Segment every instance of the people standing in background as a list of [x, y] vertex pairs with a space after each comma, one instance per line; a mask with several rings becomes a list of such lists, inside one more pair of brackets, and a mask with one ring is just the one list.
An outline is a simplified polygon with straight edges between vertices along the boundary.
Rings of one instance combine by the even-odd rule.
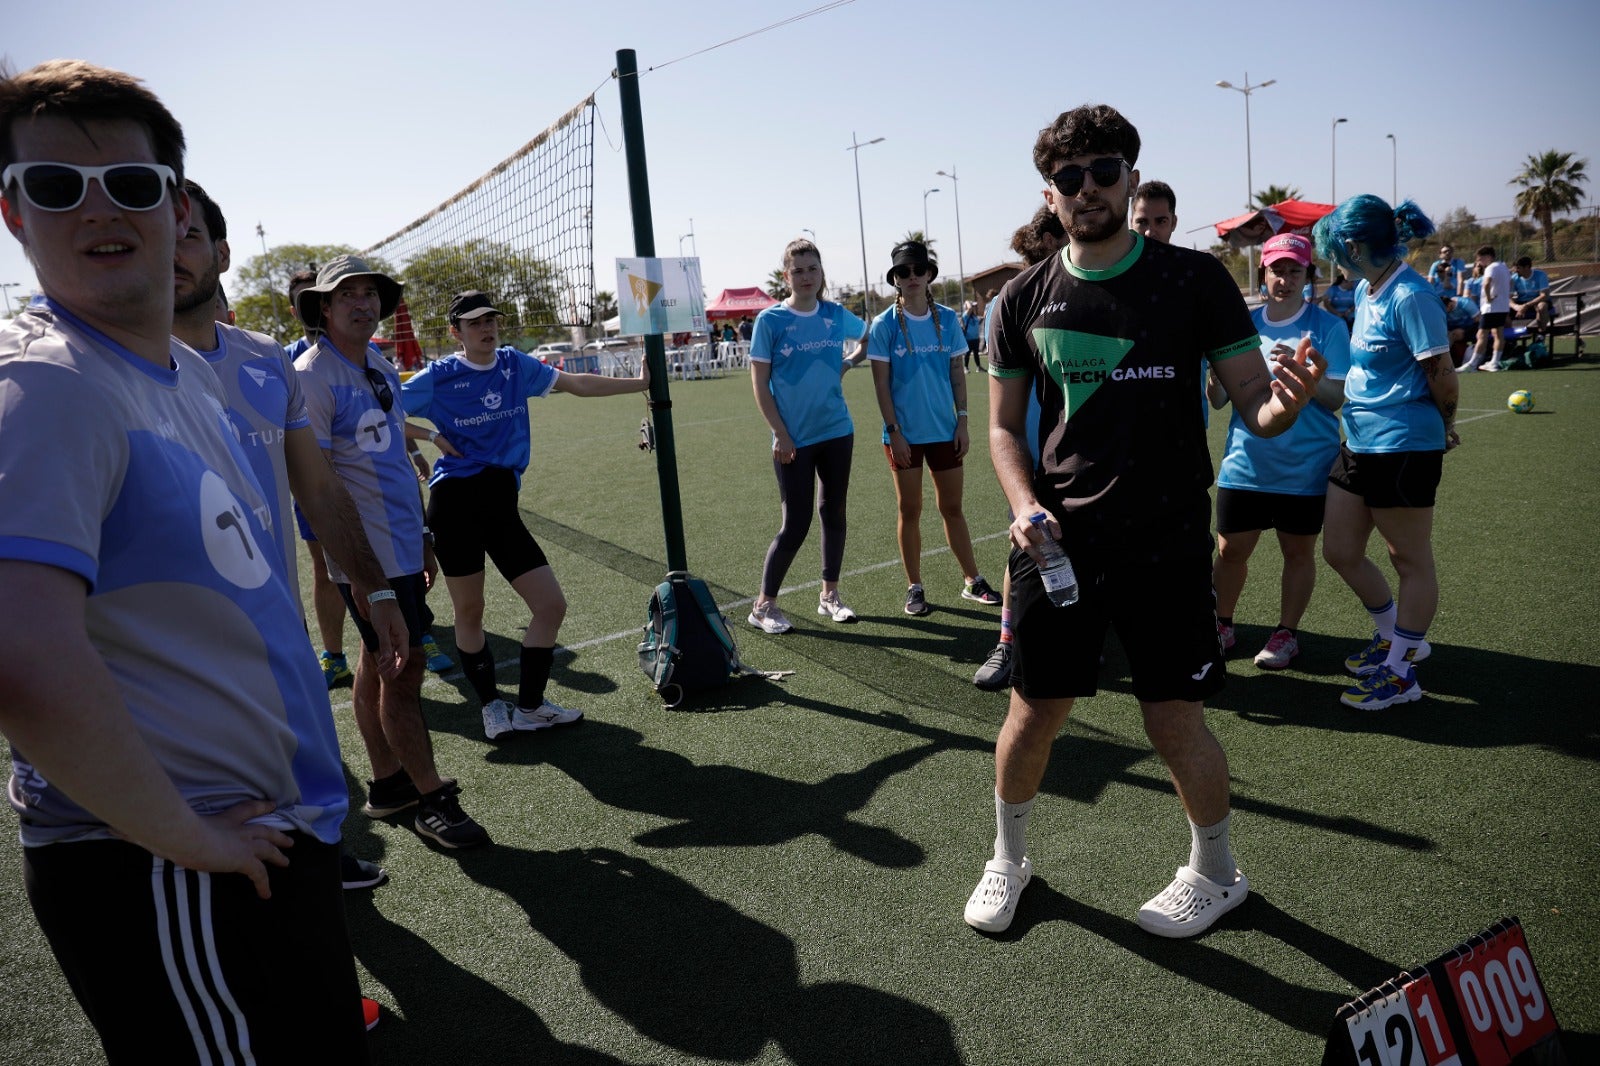
[[967, 352], [963, 359], [963, 372], [970, 371], [969, 363], [974, 364], [981, 374], [984, 369], [979, 354], [982, 319], [976, 301], [968, 301], [964, 306], [960, 322], [967, 345]]
[[[1328, 479], [1323, 556], [1365, 606], [1377, 631], [1368, 645], [1344, 661], [1358, 682], [1342, 694], [1341, 703], [1371, 711], [1422, 698], [1423, 691], [1412, 667], [1431, 653], [1425, 635], [1438, 607], [1439, 588], [1431, 541], [1436, 493], [1446, 450], [1460, 444], [1454, 428], [1459, 385], [1451, 366], [1444, 308], [1433, 288], [1403, 261], [1408, 241], [1432, 234], [1433, 224], [1411, 200], [1393, 208], [1376, 196], [1362, 195], [1346, 201], [1314, 226], [1316, 252], [1360, 278], [1342, 420], [1346, 439]], [[1366, 554], [1374, 528], [1383, 539], [1399, 580], [1398, 605], [1385, 576]]]
[[1355, 302], [1355, 292], [1354, 279], [1342, 271], [1336, 271], [1333, 282], [1324, 293], [1321, 303], [1323, 308], [1341, 320], [1349, 333], [1353, 325]]
[[1002, 601], [978, 570], [962, 505], [964, 475], [962, 461], [970, 446], [965, 375], [961, 364], [967, 347], [955, 311], [931, 301], [928, 289], [937, 274], [937, 264], [923, 242], [906, 241], [894, 246], [887, 282], [898, 290], [895, 303], [875, 318], [869, 332], [868, 355], [872, 362], [875, 391], [884, 425], [883, 442], [894, 480], [898, 507], [897, 542], [908, 587], [903, 611], [917, 617], [929, 613], [921, 572], [922, 466], [928, 464], [947, 542], [965, 578], [961, 598], [995, 606]]
[[853, 457], [854, 425], [842, 394], [841, 375], [862, 361], [866, 323], [839, 304], [820, 299], [826, 284], [819, 251], [810, 240], [796, 239], [783, 250], [783, 272], [791, 293], [784, 301], [762, 311], [755, 322], [750, 352], [752, 387], [758, 408], [771, 431], [773, 463], [778, 483], [781, 524], [765, 555], [759, 593], [748, 617], [749, 623], [773, 635], [793, 628], [775, 602], [784, 579], [808, 533], [819, 487], [821, 498], [817, 511], [821, 524], [821, 588], [817, 613], [839, 624], [856, 620], [855, 612], [842, 602], [838, 588], [846, 537], [846, 505]]
[[[1218, 640], [1225, 653], [1237, 643], [1233, 615], [1247, 578], [1249, 561], [1264, 531], [1274, 529], [1283, 558], [1277, 623], [1253, 662], [1260, 669], [1285, 669], [1300, 652], [1297, 630], [1316, 583], [1316, 539], [1322, 529], [1329, 470], [1338, 454], [1340, 435], [1337, 412], [1343, 401], [1344, 381], [1350, 366], [1349, 331], [1331, 314], [1305, 301], [1303, 289], [1308, 273], [1314, 270], [1311, 242], [1298, 234], [1279, 234], [1263, 244], [1260, 270], [1268, 285], [1268, 300], [1251, 314], [1261, 340], [1260, 350], [1268, 372], [1276, 358], [1295, 351], [1305, 337], [1328, 363], [1312, 398], [1288, 431], [1267, 439], [1250, 432], [1237, 410], [1231, 418], [1217, 480], [1216, 507], [1217, 556], [1213, 566]], [[1221, 386], [1211, 389], [1210, 402], [1219, 409], [1229, 401]]]
[[1476, 349], [1471, 357], [1456, 370], [1461, 373], [1473, 372], [1479, 369], [1489, 372], [1499, 371], [1504, 342], [1504, 331], [1510, 317], [1511, 301], [1510, 272], [1505, 263], [1497, 258], [1496, 248], [1486, 244], [1478, 249], [1476, 259], [1482, 274], [1482, 296], [1478, 301], [1481, 312]]

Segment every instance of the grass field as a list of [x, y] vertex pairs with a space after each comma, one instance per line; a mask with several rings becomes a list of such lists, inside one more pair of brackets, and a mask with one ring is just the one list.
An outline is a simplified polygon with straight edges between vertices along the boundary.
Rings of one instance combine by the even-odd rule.
[[[964, 602], [929, 499], [924, 525], [930, 617], [904, 616], [892, 493], [866, 372], [844, 381], [858, 428], [844, 594], [862, 621], [842, 628], [815, 616], [817, 530], [790, 574], [792, 634], [768, 638], [743, 623], [778, 512], [765, 431], [744, 376], [672, 384], [690, 568], [713, 586], [752, 665], [796, 672], [780, 684], [752, 678], [668, 712], [639, 674], [634, 653], [650, 590], [666, 571], [654, 462], [636, 450], [640, 400], [554, 397], [534, 405], [535, 467], [524, 481], [523, 509], [570, 599], [551, 696], [588, 712], [584, 724], [491, 745], [460, 674], [429, 679], [423, 694], [442, 769], [462, 780], [464, 806], [494, 834], [496, 847], [457, 856], [431, 850], [405, 825], [349, 818], [349, 847], [389, 868], [391, 884], [346, 898], [364, 990], [386, 1008], [372, 1043], [379, 1062], [610, 1063], [1316, 1063], [1334, 1011], [1344, 1000], [1508, 914], [1519, 915], [1576, 1062], [1600, 1058], [1600, 728], [1600, 587], [1594, 567], [1600, 518], [1600, 369], [1592, 364], [1462, 379], [1462, 448], [1448, 456], [1435, 533], [1443, 593], [1420, 703], [1366, 716], [1341, 707], [1342, 657], [1369, 637], [1366, 612], [1324, 564], [1295, 669], [1268, 676], [1249, 663], [1276, 618], [1277, 552], [1264, 542], [1237, 613], [1241, 641], [1208, 719], [1232, 761], [1235, 851], [1254, 888], [1251, 900], [1197, 942], [1160, 941], [1137, 929], [1133, 913], [1187, 858], [1188, 832], [1163, 767], [1149, 749], [1114, 640], [1099, 697], [1081, 702], [1056, 748], [1029, 836], [1037, 873], [1008, 935], [986, 939], [961, 923], [961, 908], [993, 843], [992, 748], [1007, 700], [969, 684], [996, 637], [998, 610]], [[29, 914], [14, 848], [0, 848], [0, 1062], [43, 1066], [103, 1060]], [[968, 465], [967, 507], [984, 572], [999, 583], [1005, 510], [980, 433]], [[491, 577], [489, 629], [511, 690], [523, 608]], [[333, 698], [357, 804], [367, 767], [343, 688]], [[1537, 393], [1536, 413], [1511, 415], [1504, 397], [1521, 386]], [[987, 389], [972, 377], [973, 425], [986, 425]], [[451, 649], [448, 599], [438, 591], [441, 643]]]

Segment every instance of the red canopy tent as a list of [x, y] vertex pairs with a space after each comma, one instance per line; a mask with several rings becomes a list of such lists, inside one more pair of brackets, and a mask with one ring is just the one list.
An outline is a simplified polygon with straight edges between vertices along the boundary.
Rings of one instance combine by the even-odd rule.
[[1217, 234], [1236, 250], [1263, 242], [1279, 233], [1286, 232], [1309, 234], [1316, 221], [1333, 211], [1337, 205], [1306, 202], [1291, 199], [1214, 224]]
[[422, 351], [415, 334], [409, 310], [403, 298], [397, 306], [392, 327], [392, 343], [394, 347], [394, 361], [401, 369], [416, 370], [422, 366]]
[[708, 320], [719, 320], [736, 319], [748, 316], [753, 318], [757, 313], [779, 302], [758, 287], [724, 289], [720, 295], [706, 307], [706, 316]]

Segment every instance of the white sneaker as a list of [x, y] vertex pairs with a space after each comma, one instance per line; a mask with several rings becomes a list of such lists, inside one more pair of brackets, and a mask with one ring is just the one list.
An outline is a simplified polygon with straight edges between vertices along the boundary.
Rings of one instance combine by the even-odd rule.
[[1025, 856], [1020, 865], [1001, 859], [992, 859], [985, 864], [984, 874], [965, 906], [964, 919], [968, 925], [985, 932], [1000, 934], [1010, 927], [1021, 892], [1031, 880], [1033, 869], [1030, 861]]
[[529, 711], [519, 707], [514, 709], [510, 719], [512, 727], [519, 731], [535, 731], [573, 723], [583, 718], [583, 711], [563, 707], [546, 699], [537, 709]]
[[854, 610], [843, 604], [836, 591], [832, 596], [823, 596], [819, 601], [817, 609], [818, 614], [829, 618], [836, 623], [845, 623], [854, 622], [857, 617]]
[[1177, 869], [1175, 878], [1168, 887], [1141, 907], [1136, 918], [1139, 926], [1152, 934], [1168, 938], [1185, 938], [1198, 935], [1208, 929], [1222, 916], [1242, 903], [1249, 894], [1249, 882], [1241, 872], [1235, 869], [1235, 881], [1230, 885], [1221, 885], [1186, 866]]
[[771, 635], [786, 633], [792, 629], [792, 625], [773, 601], [763, 604], [758, 603], [753, 606], [747, 620], [752, 625]]
[[514, 730], [512, 722], [513, 705], [509, 701], [502, 699], [496, 699], [485, 705], [482, 710], [482, 716], [484, 731], [488, 739], [494, 740]]

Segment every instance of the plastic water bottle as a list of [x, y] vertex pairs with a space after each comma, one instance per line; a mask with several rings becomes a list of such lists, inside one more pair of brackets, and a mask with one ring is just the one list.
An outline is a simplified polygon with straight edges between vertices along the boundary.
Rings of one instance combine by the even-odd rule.
[[1079, 597], [1078, 581], [1071, 562], [1060, 543], [1050, 535], [1047, 525], [1049, 514], [1042, 512], [1030, 516], [1030, 522], [1044, 537], [1039, 549], [1045, 563], [1040, 567], [1041, 577], [1047, 594], [1053, 604], [1058, 607], [1075, 604]]

